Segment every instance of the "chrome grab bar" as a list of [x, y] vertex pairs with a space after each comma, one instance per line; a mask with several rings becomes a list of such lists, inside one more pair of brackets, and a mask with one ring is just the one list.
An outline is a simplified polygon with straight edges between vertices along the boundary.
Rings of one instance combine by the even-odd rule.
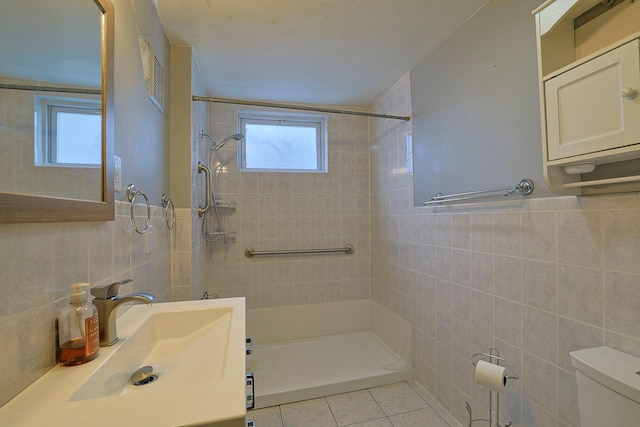
[[210, 210], [212, 206], [211, 201], [211, 192], [210, 185], [211, 187], [210, 179], [211, 173], [209, 168], [205, 165], [198, 161], [198, 173], [203, 172], [205, 173], [205, 193], [206, 191], [205, 206], [203, 207], [198, 207], [198, 213], [199, 217], [201, 217]]
[[517, 192], [522, 195], [528, 195], [532, 193], [534, 189], [534, 184], [532, 180], [524, 178], [516, 185], [510, 187], [498, 188], [446, 195], [438, 193], [432, 197], [430, 201], [423, 202], [423, 205], [429, 205], [438, 204], [446, 202], [459, 201], [478, 198], [501, 196], [507, 197]]
[[255, 256], [270, 255], [291, 255], [304, 254], [327, 253], [341, 253], [352, 254], [354, 250], [353, 245], [348, 244], [343, 248], [312, 249], [290, 250], [262, 251], [257, 251], [250, 247], [245, 250], [246, 257], [251, 258]]

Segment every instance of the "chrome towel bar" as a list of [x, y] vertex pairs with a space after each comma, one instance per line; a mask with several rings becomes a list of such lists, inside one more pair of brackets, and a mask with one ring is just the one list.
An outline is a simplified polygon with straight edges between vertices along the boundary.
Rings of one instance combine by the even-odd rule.
[[304, 254], [327, 253], [341, 253], [352, 254], [354, 250], [353, 245], [348, 244], [343, 248], [310, 249], [292, 250], [261, 251], [257, 251], [250, 247], [245, 250], [246, 257], [251, 258], [255, 256], [270, 255], [293, 255]]
[[423, 205], [431, 205], [449, 202], [488, 197], [503, 196], [507, 197], [517, 192], [522, 195], [528, 195], [532, 193], [534, 189], [534, 184], [532, 180], [525, 178], [515, 185], [510, 187], [499, 188], [469, 192], [446, 195], [438, 193], [431, 198], [431, 200], [423, 202]]

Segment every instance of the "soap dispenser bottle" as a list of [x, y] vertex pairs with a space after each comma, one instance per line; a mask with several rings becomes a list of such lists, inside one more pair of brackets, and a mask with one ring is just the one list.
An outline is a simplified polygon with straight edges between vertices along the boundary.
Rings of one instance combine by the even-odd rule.
[[59, 340], [59, 355], [60, 365], [67, 366], [74, 366], [88, 362], [96, 358], [99, 352], [99, 323], [97, 307], [88, 301], [86, 290], [92, 286], [88, 283], [75, 283], [72, 285], [73, 291], [70, 296], [69, 305], [61, 311], [58, 318]]

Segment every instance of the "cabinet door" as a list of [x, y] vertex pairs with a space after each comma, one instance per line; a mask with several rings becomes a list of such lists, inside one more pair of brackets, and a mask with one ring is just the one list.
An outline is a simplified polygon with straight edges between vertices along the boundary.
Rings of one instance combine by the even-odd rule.
[[636, 39], [549, 80], [545, 84], [548, 156], [550, 160], [554, 160], [626, 146], [640, 142], [640, 99], [635, 91], [640, 90], [640, 66], [639, 41]]

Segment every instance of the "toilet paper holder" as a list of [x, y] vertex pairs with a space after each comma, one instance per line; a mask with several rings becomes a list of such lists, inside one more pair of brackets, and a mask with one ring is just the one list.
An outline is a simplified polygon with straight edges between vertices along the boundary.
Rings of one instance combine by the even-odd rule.
[[[503, 425], [500, 424], [500, 410], [499, 393], [489, 389], [489, 419], [473, 419], [472, 409], [469, 403], [465, 401], [465, 407], [469, 415], [469, 420], [468, 427], [472, 427], [473, 423], [480, 422], [488, 423], [488, 427], [509, 427], [513, 424], [510, 420]], [[475, 353], [471, 356], [471, 361], [474, 367], [477, 367], [478, 358], [482, 357], [486, 357], [489, 363], [493, 363], [499, 366], [501, 361], [504, 363], [505, 359], [501, 357], [498, 348], [490, 348], [488, 353], [481, 352]], [[506, 379], [518, 380], [518, 376], [513, 375], [506, 375]], [[494, 392], [496, 396], [495, 411], [494, 409], [493, 396]], [[495, 416], [495, 424], [494, 421], [494, 414]]]
[[[495, 348], [491, 348], [489, 352], [494, 351], [496, 352], [495, 356], [494, 354], [481, 352], [473, 354], [471, 357], [471, 361], [474, 367], [477, 367], [477, 362], [476, 358], [480, 356], [484, 356], [488, 358], [489, 362], [493, 363], [494, 358], [497, 362], [495, 363], [500, 367], [500, 361], [505, 361], [505, 359], [499, 356], [499, 351]], [[519, 379], [517, 375], [506, 376], [507, 379]]]
[[[474, 367], [477, 365], [477, 361], [475, 359], [480, 356], [488, 357], [489, 361], [489, 362], [493, 363], [494, 358], [497, 362], [498, 366], [500, 361], [505, 361], [505, 359], [499, 356], [499, 351], [495, 348], [490, 348], [490, 353], [486, 353], [482, 352], [474, 353], [471, 357], [471, 361]], [[496, 353], [495, 355], [491, 353], [491, 352], [495, 351]]]

